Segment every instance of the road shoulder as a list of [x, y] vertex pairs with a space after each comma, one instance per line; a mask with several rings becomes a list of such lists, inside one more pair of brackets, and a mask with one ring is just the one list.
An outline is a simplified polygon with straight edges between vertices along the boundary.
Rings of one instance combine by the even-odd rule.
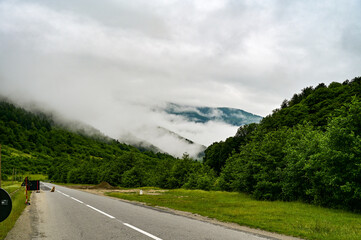
[[5, 240], [32, 240], [37, 234], [38, 227], [39, 223], [39, 205], [43, 203], [43, 199], [45, 196], [44, 192], [41, 191], [40, 193], [32, 192], [30, 199], [30, 205], [26, 207], [21, 215], [16, 222], [14, 226], [7, 235]]

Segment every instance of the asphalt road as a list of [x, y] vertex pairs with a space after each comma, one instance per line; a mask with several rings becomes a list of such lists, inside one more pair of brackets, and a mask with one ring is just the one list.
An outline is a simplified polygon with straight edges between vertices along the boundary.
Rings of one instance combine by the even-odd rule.
[[129, 240], [127, 239], [148, 240], [153, 239], [158, 240], [162, 239], [177, 240], [212, 240], [255, 240], [270, 239], [264, 237], [251, 234], [204, 222], [154, 209], [133, 204], [114, 199], [64, 187], [56, 186], [56, 191], [52, 193], [48, 189], [55, 185], [47, 183], [42, 183], [41, 187], [43, 191], [40, 193], [36, 193], [36, 212], [37, 216], [33, 217], [33, 231], [32, 240], [45, 239], [73, 239], [71, 240], [84, 239], [88, 240], [95, 239], [99, 240], [108, 239], [116, 239]]

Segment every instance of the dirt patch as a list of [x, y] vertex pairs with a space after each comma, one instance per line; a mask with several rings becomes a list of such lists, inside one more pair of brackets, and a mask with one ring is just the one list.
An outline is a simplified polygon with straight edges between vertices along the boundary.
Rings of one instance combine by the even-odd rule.
[[94, 186], [89, 187], [89, 189], [112, 189], [116, 188], [112, 186], [108, 183], [104, 181], [99, 184]]
[[147, 191], [144, 191], [146, 195], [160, 195], [168, 191], [169, 190], [151, 190]]

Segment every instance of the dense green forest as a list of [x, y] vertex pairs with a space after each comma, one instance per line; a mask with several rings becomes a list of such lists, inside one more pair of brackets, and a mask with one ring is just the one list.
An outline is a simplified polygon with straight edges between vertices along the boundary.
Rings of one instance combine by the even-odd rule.
[[9, 176], [15, 168], [19, 172], [46, 173], [53, 181], [75, 183], [98, 183], [105, 180], [113, 185], [128, 187], [151, 186], [166, 188], [182, 188], [213, 190], [237, 191], [251, 194], [255, 199], [270, 200], [301, 201], [329, 207], [361, 211], [361, 125], [361, 78], [356, 78], [351, 81], [346, 81], [342, 83], [320, 84], [316, 87], [307, 87], [290, 99], [282, 102], [281, 106], [259, 123], [241, 126], [235, 136], [218, 143], [214, 143], [206, 149], [203, 162], [193, 161], [186, 153], [181, 160], [166, 154], [140, 150], [136, 148], [102, 136], [89, 136], [84, 133], [69, 131], [57, 125], [52, 118], [41, 113], [31, 113], [4, 100], [0, 101], [0, 142], [2, 146], [3, 172]]
[[351, 81], [340, 83], [333, 82], [328, 86], [321, 84], [314, 88], [310, 87], [303, 89], [300, 94], [295, 94], [290, 101], [285, 100], [279, 109], [274, 110], [272, 114], [266, 117], [258, 124], [253, 124], [240, 127], [236, 135], [223, 142], [215, 143], [208, 147], [205, 152], [204, 163], [216, 171], [218, 188], [224, 190], [246, 192], [258, 199], [273, 200], [295, 200], [307, 202], [329, 207], [350, 209], [361, 212], [361, 137], [361, 78], [356, 78]]

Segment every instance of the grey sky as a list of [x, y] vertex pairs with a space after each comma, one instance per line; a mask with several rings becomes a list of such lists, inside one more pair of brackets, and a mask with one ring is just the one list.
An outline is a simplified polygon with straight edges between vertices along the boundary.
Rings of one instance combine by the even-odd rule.
[[150, 112], [149, 108], [169, 102], [191, 105], [238, 108], [263, 116], [270, 114], [274, 108], [279, 107], [282, 101], [301, 91], [304, 87], [350, 79], [361, 75], [361, 1], [354, 0], [342, 1], [331, 0], [315, 1], [207, 0], [202, 1], [172, 0], [157, 1], [141, 0], [124, 1], [114, 0], [101, 1], [93, 0], [64, 0], [60, 1], [30, 0], [24, 1], [0, 0], [0, 94], [21, 102], [37, 102], [49, 109], [54, 109], [65, 116], [86, 122], [113, 136], [122, 134], [119, 125], [126, 125], [135, 128], [143, 125], [145, 121], [154, 121], [154, 126], [165, 120], [160, 115]]

